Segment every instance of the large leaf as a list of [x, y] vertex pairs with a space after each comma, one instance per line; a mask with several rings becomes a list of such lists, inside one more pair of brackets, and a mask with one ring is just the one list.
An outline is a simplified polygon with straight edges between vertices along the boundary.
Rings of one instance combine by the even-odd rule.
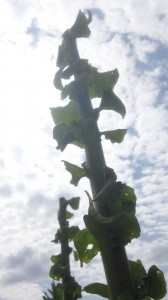
[[73, 198], [67, 201], [67, 202], [71, 207], [72, 209], [77, 210], [79, 207], [80, 197], [73, 197]]
[[67, 171], [71, 173], [72, 178], [70, 182], [72, 184], [76, 186], [78, 185], [79, 180], [83, 177], [87, 176], [86, 173], [85, 169], [77, 166], [77, 165], [72, 164], [64, 160], [63, 161]]
[[63, 42], [59, 47], [57, 59], [57, 64], [56, 62], [57, 67], [62, 68], [62, 69], [68, 65], [69, 65], [69, 57], [66, 45], [64, 42], [63, 40]]
[[166, 286], [166, 282], [164, 277], [164, 273], [154, 265], [153, 266], [152, 265], [148, 271], [147, 279], [148, 283], [148, 290], [147, 295], [154, 299], [161, 299], [166, 295], [167, 291]]
[[96, 68], [92, 67], [89, 69], [91, 70], [89, 76], [89, 93], [91, 98], [97, 98], [97, 97], [101, 98], [103, 95], [104, 90], [113, 89], [118, 79], [119, 75], [117, 68], [111, 71], [110, 71], [99, 73]]
[[105, 284], [101, 284], [103, 283], [94, 282], [96, 283], [92, 283], [84, 287], [84, 291], [91, 294], [95, 294], [105, 298], [109, 298], [109, 294], [107, 285]]
[[74, 24], [70, 29], [70, 33], [74, 38], [78, 38], [82, 37], [86, 38], [89, 37], [91, 32], [89, 28], [88, 27], [89, 24], [92, 20], [92, 16], [90, 11], [88, 11], [89, 16], [87, 18], [84, 13], [81, 12], [81, 9], [78, 14], [77, 18]]
[[119, 212], [132, 213], [134, 213], [135, 215], [136, 201], [137, 198], [134, 192], [134, 189], [125, 184], [124, 183], [120, 198], [118, 204]]
[[78, 122], [72, 122], [72, 123], [68, 125], [61, 123], [54, 127], [53, 132], [53, 137], [57, 142], [57, 149], [59, 149], [62, 151], [65, 149], [68, 144], [73, 144], [81, 148], [84, 148], [84, 143], [82, 137], [81, 139], [81, 135], [82, 135], [80, 126]]
[[121, 115], [124, 118], [126, 114], [126, 109], [123, 103], [122, 102], [115, 94], [112, 90], [113, 89], [108, 89], [103, 91], [103, 94], [101, 102], [99, 109], [102, 110], [111, 110], [115, 111]]
[[57, 263], [52, 266], [51, 266], [50, 270], [49, 275], [52, 279], [57, 280], [59, 281], [60, 279], [63, 275], [65, 271], [65, 270], [64, 266], [63, 268], [60, 262]]
[[[74, 241], [74, 245], [76, 249], [78, 256], [79, 261], [80, 259], [81, 266], [82, 268], [84, 262], [85, 263], [89, 263], [97, 254], [99, 250], [98, 246], [92, 235], [91, 235], [87, 229], [83, 229], [83, 230], [78, 231], [73, 240]], [[88, 248], [89, 245], [91, 245], [91, 248]]]
[[129, 260], [129, 264], [133, 278], [134, 281], [137, 288], [139, 288], [143, 283], [144, 279], [147, 275], [147, 274], [144, 267], [143, 266], [141, 260], [133, 261]]
[[68, 124], [67, 125], [75, 121], [78, 121], [79, 119], [78, 114], [77, 114], [75, 106], [71, 100], [66, 106], [60, 107], [50, 108], [52, 117], [55, 124], [56, 125], [60, 123], [64, 124]]
[[116, 129], [118, 130], [106, 131], [101, 132], [101, 135], [104, 135], [106, 139], [111, 141], [113, 143], [121, 143], [123, 140], [127, 131], [127, 129]]

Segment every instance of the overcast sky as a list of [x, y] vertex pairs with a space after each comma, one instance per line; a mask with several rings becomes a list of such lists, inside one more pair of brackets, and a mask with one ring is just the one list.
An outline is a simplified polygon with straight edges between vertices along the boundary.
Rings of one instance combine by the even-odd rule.
[[[81, 179], [78, 189], [69, 184], [70, 177], [60, 160], [64, 159], [79, 165], [85, 160], [84, 152], [76, 147], [70, 146], [62, 153], [56, 149], [56, 143], [52, 138], [53, 121], [50, 115], [49, 107], [65, 104], [60, 101], [60, 93], [54, 88], [52, 83], [56, 69], [56, 59], [62, 33], [73, 24], [79, 10], [90, 9], [93, 15], [93, 21], [90, 25], [92, 33], [90, 38], [78, 41], [80, 55], [101, 71], [106, 71], [118, 68], [120, 75], [115, 91], [125, 104], [127, 111], [125, 119], [113, 112], [102, 112], [99, 121], [99, 129], [129, 128], [123, 144], [113, 145], [108, 141], [102, 141], [107, 163], [116, 171], [119, 180], [125, 182], [134, 188], [138, 199], [137, 206], [137, 214], [142, 230], [141, 238], [132, 242], [127, 248], [129, 258], [142, 260], [147, 270], [152, 264], [156, 264], [168, 276], [168, 206], [167, 202], [168, 188], [168, 157], [167, 153], [168, 137], [167, 133], [168, 125], [167, 113], [168, 103], [167, 81], [168, 67], [168, 2], [164, 0], [82, 0], [1, 0], [0, 23], [0, 180], [0, 226], [1, 230], [0, 241], [1, 256], [0, 261], [0, 300], [42, 300], [42, 291], [50, 288], [51, 281], [48, 276], [51, 254], [59, 254], [59, 248], [51, 243], [57, 228], [58, 197], [63, 196], [69, 199], [73, 196], [81, 196], [80, 209], [71, 223], [84, 227], [81, 216], [87, 212], [88, 203], [83, 191], [90, 188], [87, 179]], [[72, 266], [72, 273], [82, 285], [95, 281], [105, 282], [103, 270], [99, 257], [90, 265], [79, 269], [79, 263]], [[87, 295], [86, 300], [93, 298]]]

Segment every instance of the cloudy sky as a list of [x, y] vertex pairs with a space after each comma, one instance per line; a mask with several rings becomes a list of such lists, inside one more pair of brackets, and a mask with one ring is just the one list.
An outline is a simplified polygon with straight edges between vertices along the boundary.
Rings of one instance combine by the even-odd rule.
[[[168, 127], [167, 114], [168, 103], [167, 80], [168, 69], [167, 65], [168, 35], [168, 3], [164, 0], [155, 1], [151, 0], [82, 0], [1, 0], [0, 33], [0, 179], [0, 226], [1, 230], [0, 245], [1, 250], [0, 267], [0, 300], [42, 300], [42, 291], [51, 287], [48, 273], [50, 266], [50, 256], [60, 250], [51, 243], [57, 227], [57, 218], [58, 200], [60, 196], [69, 197], [81, 195], [80, 209], [71, 223], [84, 227], [81, 215], [87, 212], [87, 201], [83, 191], [90, 188], [86, 179], [81, 180], [78, 189], [69, 184], [70, 177], [60, 160], [64, 159], [79, 165], [85, 160], [84, 153], [76, 147], [68, 146], [63, 154], [56, 149], [56, 143], [52, 138], [53, 122], [50, 115], [49, 107], [65, 104], [60, 101], [59, 91], [55, 90], [52, 83], [56, 69], [55, 63], [62, 33], [73, 24], [79, 10], [90, 9], [93, 15], [93, 21], [90, 26], [93, 35], [88, 39], [81, 39], [78, 44], [81, 57], [86, 58], [102, 72], [118, 68], [120, 77], [115, 89], [116, 94], [121, 98], [127, 109], [127, 114], [124, 120], [114, 112], [102, 112], [99, 121], [99, 128], [106, 129], [129, 128], [123, 144], [113, 145], [108, 141], [102, 141], [107, 164], [115, 169], [118, 179], [134, 187], [138, 199], [137, 214], [142, 230], [141, 238], [132, 242], [127, 248], [128, 256], [132, 259], [141, 259], [147, 270], [153, 263], [164, 271], [168, 279], [168, 206], [167, 202], [168, 188], [168, 157], [167, 152], [168, 138], [167, 131]], [[87, 284], [93, 281], [105, 282], [104, 275], [99, 256], [90, 267], [86, 266], [79, 270], [79, 264], [73, 265], [72, 271], [81, 284]], [[86, 300], [93, 298], [86, 296]]]

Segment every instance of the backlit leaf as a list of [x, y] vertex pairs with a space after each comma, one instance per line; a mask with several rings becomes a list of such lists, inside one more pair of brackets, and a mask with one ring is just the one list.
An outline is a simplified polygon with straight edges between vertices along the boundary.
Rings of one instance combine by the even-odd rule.
[[109, 294], [107, 285], [105, 284], [101, 284], [103, 283], [94, 282], [96, 283], [92, 283], [84, 287], [84, 291], [91, 294], [95, 294], [105, 298], [109, 298]]
[[93, 98], [97, 98], [97, 97], [101, 98], [103, 95], [104, 90], [113, 89], [118, 79], [119, 75], [117, 68], [111, 71], [110, 71], [99, 73], [96, 68], [92, 67], [89, 69], [91, 70], [89, 76], [89, 92], [91, 99]]
[[50, 259], [51, 259], [51, 262], [55, 264], [61, 261], [61, 257], [60, 254], [58, 255], [52, 255]]
[[104, 135], [106, 139], [111, 141], [113, 143], [121, 143], [123, 140], [127, 131], [127, 129], [116, 129], [118, 130], [106, 131], [101, 132], [101, 135]]
[[[79, 258], [81, 265], [82, 268], [83, 264], [83, 263], [87, 263], [91, 261], [93, 257], [95, 257], [97, 254], [99, 250], [99, 249], [96, 242], [93, 237], [86, 228], [82, 230], [78, 231], [73, 240], [74, 241], [74, 245], [78, 254], [78, 258]], [[89, 247], [90, 246], [92, 247]]]
[[61, 77], [62, 69], [59, 69], [56, 73], [54, 78], [53, 83], [56, 89], [61, 90], [62, 92], [63, 88]]
[[66, 219], [71, 219], [73, 217], [73, 213], [72, 213], [68, 211], [66, 211]]
[[62, 68], [62, 69], [68, 65], [69, 65], [69, 57], [68, 52], [66, 46], [67, 45], [63, 42], [59, 47], [57, 59], [57, 64], [56, 62], [57, 67]]
[[68, 144], [73, 144], [81, 148], [84, 148], [84, 144], [82, 139], [81, 136], [81, 130], [80, 126], [78, 122], [73, 122], [69, 125], [61, 123], [54, 127], [53, 132], [53, 137], [57, 142], [57, 149], [59, 149], [62, 151], [65, 149]]
[[76, 165], [70, 163], [64, 160], [63, 161], [67, 171], [71, 173], [72, 178], [70, 182], [72, 184], [76, 186], [77, 186], [79, 181], [81, 178], [86, 176], [86, 172], [84, 168], [79, 167]]
[[73, 197], [73, 198], [67, 201], [69, 205], [70, 205], [72, 209], [77, 210], [79, 207], [80, 197]]
[[115, 111], [121, 115], [124, 118], [126, 114], [126, 110], [124, 104], [122, 102], [115, 94], [112, 90], [113, 89], [108, 89], [103, 91], [103, 94], [101, 102], [99, 109], [102, 110], [111, 110]]
[[60, 123], [65, 124], [69, 124], [75, 121], [78, 121], [79, 119], [78, 115], [77, 114], [75, 106], [71, 100], [66, 106], [60, 107], [50, 108], [52, 117], [55, 124], [56, 125]]
[[125, 184], [124, 183], [123, 188], [121, 194], [121, 196], [118, 204], [119, 206], [119, 210], [120, 212], [133, 213], [135, 214], [136, 202], [137, 197], [136, 196], [134, 192], [134, 189]]
[[133, 261], [129, 260], [129, 264], [133, 278], [137, 288], [143, 283], [144, 279], [147, 275], [147, 274], [144, 267], [143, 266], [141, 260]]
[[84, 13], [81, 12], [81, 9], [78, 14], [77, 18], [74, 24], [70, 29], [70, 33], [74, 38], [78, 38], [82, 37], [86, 38], [89, 37], [91, 32], [88, 26], [89, 24], [92, 20], [92, 16], [90, 11], [88, 11], [89, 16], [87, 18]]
[[166, 282], [164, 277], [164, 273], [154, 265], [149, 268], [149, 269], [147, 277], [148, 282], [148, 286], [149, 286], [147, 295], [154, 299], [161, 299], [166, 295], [167, 291], [166, 286]]

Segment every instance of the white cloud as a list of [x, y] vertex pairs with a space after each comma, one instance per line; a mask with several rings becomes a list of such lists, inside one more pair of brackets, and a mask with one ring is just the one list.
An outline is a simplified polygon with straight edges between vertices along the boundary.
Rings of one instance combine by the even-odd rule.
[[[0, 296], [2, 300], [27, 299], [42, 299], [41, 290], [49, 288], [48, 272], [50, 263], [50, 255], [59, 249], [50, 243], [56, 231], [56, 217], [58, 205], [58, 198], [63, 195], [69, 198], [80, 193], [82, 197], [80, 211], [71, 223], [83, 226], [81, 214], [86, 213], [88, 203], [83, 191], [90, 188], [87, 179], [81, 179], [78, 190], [69, 184], [71, 176], [65, 170], [64, 165], [60, 161], [64, 159], [79, 165], [85, 160], [84, 152], [73, 146], [68, 146], [63, 154], [55, 150], [56, 142], [52, 140], [52, 129], [54, 125], [50, 116], [49, 107], [63, 104], [60, 100], [60, 94], [52, 86], [53, 77], [56, 70], [55, 63], [58, 45], [60, 45], [62, 32], [72, 25], [79, 10], [93, 9], [93, 21], [90, 27], [92, 31], [91, 39], [84, 39], [78, 42], [81, 57], [89, 58], [90, 62], [101, 70], [119, 68], [120, 78], [114, 92], [126, 103], [127, 115], [124, 120], [114, 113], [101, 113], [99, 124], [102, 129], [128, 128], [128, 133], [122, 145], [113, 145], [108, 141], [103, 141], [103, 146], [108, 164], [115, 169], [119, 179], [134, 187], [138, 198], [137, 214], [142, 227], [142, 237], [127, 247], [129, 255], [135, 259], [140, 258], [148, 268], [152, 263], [157, 265], [167, 272], [167, 197], [167, 87], [166, 48], [168, 44], [167, 35], [167, 2], [162, 0], [155, 2], [151, 0], [145, 1], [85, 1], [77, 0], [72, 6], [70, 1], [15, 1], [2, 1], [1, 8], [3, 12], [0, 22], [0, 39], [1, 45], [0, 70], [0, 127], [1, 141], [0, 152], [1, 184], [0, 189], [1, 197], [0, 208], [2, 212], [1, 221], [1, 231], [2, 269], [0, 273], [5, 281]], [[80, 282], [85, 282], [85, 271], [88, 275], [87, 281], [104, 279], [101, 261], [97, 258], [90, 268], [86, 266], [79, 271], [77, 266], [73, 263], [73, 272]], [[34, 32], [30, 34], [26, 33], [33, 19], [37, 20], [38, 34]], [[34, 37], [37, 41], [34, 46], [32, 42]], [[8, 271], [7, 265], [12, 269]]]

